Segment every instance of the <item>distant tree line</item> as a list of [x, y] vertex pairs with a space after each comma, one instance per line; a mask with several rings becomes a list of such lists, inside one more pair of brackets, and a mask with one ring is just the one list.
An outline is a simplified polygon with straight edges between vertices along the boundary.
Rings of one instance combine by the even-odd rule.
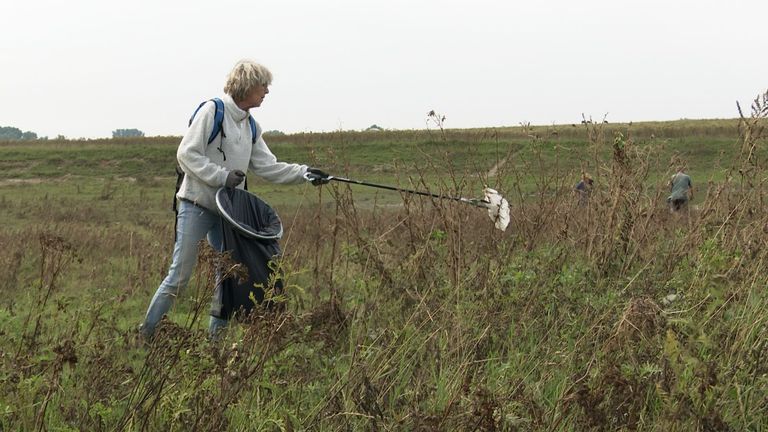
[[[27, 131], [23, 131], [18, 128], [9, 126], [0, 126], [0, 141], [5, 140], [19, 140], [23, 141], [40, 140], [47, 140], [49, 137], [39, 137], [35, 132]], [[112, 138], [140, 137], [144, 137], [145, 133], [138, 129], [132, 128], [130, 129], [117, 129], [112, 132]], [[63, 135], [59, 135], [55, 138], [58, 140], [66, 140], [67, 138]]]
[[30, 131], [26, 131], [22, 132], [19, 128], [12, 127], [6, 126], [8, 127], [0, 127], [0, 140], [37, 140], [38, 138], [37, 134]]
[[115, 138], [138, 137], [144, 137], [145, 135], [143, 131], [134, 128], [132, 129], [117, 129], [112, 132], [112, 137]]

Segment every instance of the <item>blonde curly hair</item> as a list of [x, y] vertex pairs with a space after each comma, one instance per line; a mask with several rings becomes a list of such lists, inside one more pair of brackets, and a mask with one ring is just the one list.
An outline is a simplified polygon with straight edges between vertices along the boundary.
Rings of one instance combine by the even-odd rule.
[[259, 85], [268, 86], [272, 83], [272, 74], [266, 67], [254, 61], [245, 59], [238, 62], [233, 68], [229, 74], [224, 88], [224, 92], [229, 95], [236, 101], [241, 101], [245, 99], [253, 88]]

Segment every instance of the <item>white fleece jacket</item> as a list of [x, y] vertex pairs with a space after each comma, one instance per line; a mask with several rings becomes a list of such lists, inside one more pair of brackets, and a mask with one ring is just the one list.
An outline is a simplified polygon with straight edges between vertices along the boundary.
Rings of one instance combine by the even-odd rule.
[[[303, 177], [307, 169], [306, 165], [279, 162], [267, 146], [261, 135], [261, 128], [257, 125], [257, 139], [253, 145], [247, 112], [239, 108], [228, 94], [221, 98], [224, 103], [223, 131], [209, 145], [207, 141], [213, 128], [215, 109], [215, 103], [209, 100], [200, 108], [177, 149], [177, 159], [185, 175], [183, 182], [177, 194], [178, 198], [188, 200], [206, 208], [216, 211], [215, 194], [218, 189], [224, 186], [229, 171], [238, 169], [246, 173], [250, 171], [272, 183], [293, 184], [305, 181]], [[237, 188], [245, 187], [242, 182]]]

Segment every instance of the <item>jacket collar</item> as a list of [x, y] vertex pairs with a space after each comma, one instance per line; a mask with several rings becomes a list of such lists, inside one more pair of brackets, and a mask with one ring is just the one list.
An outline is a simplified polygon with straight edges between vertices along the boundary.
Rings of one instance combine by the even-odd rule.
[[226, 94], [221, 98], [224, 102], [225, 106], [225, 111], [230, 113], [233, 119], [239, 122], [245, 120], [250, 114], [246, 111], [239, 108], [231, 96]]

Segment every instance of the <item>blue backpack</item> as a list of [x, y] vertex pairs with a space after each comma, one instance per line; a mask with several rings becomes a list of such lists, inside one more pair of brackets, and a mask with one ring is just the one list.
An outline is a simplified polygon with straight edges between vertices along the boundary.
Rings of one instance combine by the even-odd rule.
[[[222, 137], [226, 137], [223, 128], [224, 108], [224, 104], [222, 100], [218, 98], [209, 100], [214, 102], [216, 107], [213, 128], [207, 142], [209, 144], [214, 140], [219, 133], [221, 133]], [[252, 135], [252, 144], [255, 144], [257, 137], [257, 129], [256, 122], [250, 114], [248, 118]], [[189, 124], [190, 126], [200, 108], [208, 101], [204, 101], [197, 108], [190, 118]], [[226, 156], [220, 146], [218, 149], [223, 155], [226, 161]]]
[[[215, 111], [213, 128], [206, 144], [211, 144], [221, 132], [222, 138], [226, 137], [223, 127], [223, 121], [225, 110], [223, 101], [219, 98], [209, 99], [215, 103]], [[172, 208], [175, 214], [177, 214], [177, 206], [176, 197], [184, 178], [185, 174], [177, 162], [176, 167], [177, 179], [176, 186], [173, 198], [173, 203]], [[248, 118], [252, 136], [252, 144], [255, 144], [257, 137], [257, 126], [253, 117], [249, 114]], [[188, 125], [190, 125], [198, 112], [207, 101], [203, 101], [190, 117]], [[224, 160], [226, 160], [226, 155], [220, 144], [217, 148], [222, 154]], [[247, 179], [244, 186], [247, 191]]]

